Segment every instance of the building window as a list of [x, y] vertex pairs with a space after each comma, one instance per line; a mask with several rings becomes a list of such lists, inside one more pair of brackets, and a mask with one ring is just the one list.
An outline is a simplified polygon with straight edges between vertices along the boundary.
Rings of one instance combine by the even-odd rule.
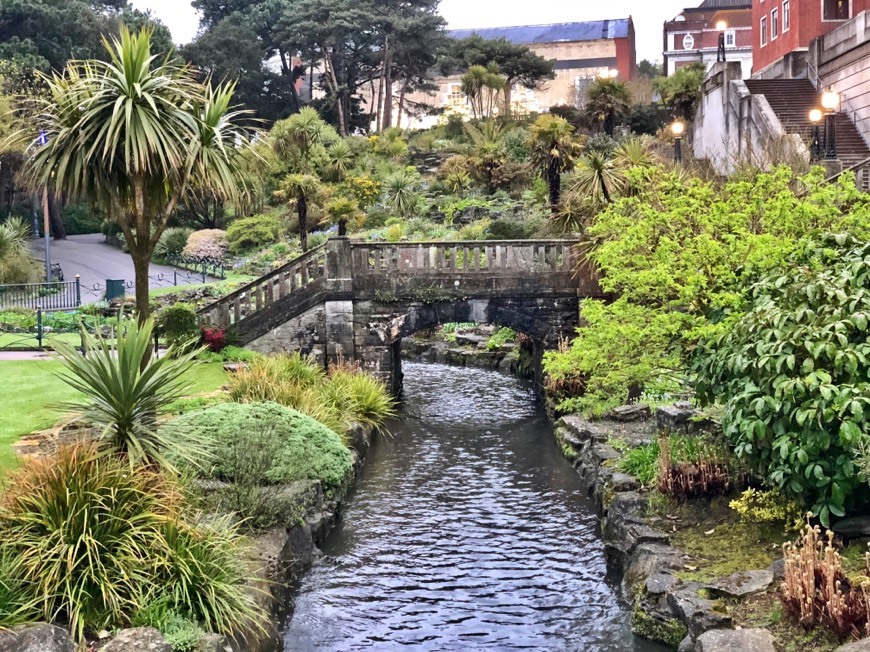
[[460, 84], [450, 84], [448, 90], [448, 106], [457, 107], [464, 106], [467, 102], [467, 96], [462, 92]]
[[766, 46], [768, 41], [767, 22], [767, 16], [761, 18], [760, 25], [760, 42], [761, 46]]
[[771, 40], [776, 39], [779, 35], [779, 10], [775, 7], [771, 12]]
[[736, 43], [736, 32], [733, 30], [729, 30], [725, 32], [725, 43], [726, 47], [735, 47]]
[[782, 6], [782, 29], [783, 33], [789, 31], [790, 27], [790, 0], [784, 0]]
[[690, 50], [694, 48], [695, 41], [694, 37], [690, 34], [686, 34], [683, 39], [682, 45], [684, 50]]
[[823, 0], [823, 20], [848, 20], [850, 17], [850, 0]]

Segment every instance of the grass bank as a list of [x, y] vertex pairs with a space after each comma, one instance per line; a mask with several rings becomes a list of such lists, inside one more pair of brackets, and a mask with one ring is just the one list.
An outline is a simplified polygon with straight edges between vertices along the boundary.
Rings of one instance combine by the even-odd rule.
[[[63, 364], [56, 360], [0, 361], [0, 376], [3, 380], [0, 398], [0, 474], [13, 467], [17, 462], [10, 446], [27, 433], [50, 428], [64, 415], [63, 403], [82, 401], [81, 394], [70, 387], [58, 377]], [[214, 391], [226, 383], [227, 375], [221, 363], [198, 363], [188, 372], [189, 394], [193, 396]]]

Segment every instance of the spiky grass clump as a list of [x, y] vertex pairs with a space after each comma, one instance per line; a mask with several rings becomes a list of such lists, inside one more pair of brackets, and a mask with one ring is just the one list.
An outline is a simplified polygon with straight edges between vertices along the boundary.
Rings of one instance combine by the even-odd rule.
[[[61, 448], [54, 457], [29, 461], [10, 478], [0, 504], [0, 559], [18, 559], [4, 584], [26, 587], [36, 603], [27, 616], [68, 624], [79, 640], [85, 633], [125, 626], [153, 594], [169, 587], [195, 586], [197, 591], [174, 591], [179, 609], [193, 614], [216, 631], [229, 634], [248, 628], [258, 613], [255, 604], [242, 590], [246, 578], [237, 555], [237, 534], [216, 534], [200, 525], [186, 523], [182, 517], [183, 497], [175, 481], [151, 467], [131, 467], [124, 458], [100, 452], [94, 443]], [[182, 535], [187, 549], [177, 543]]]
[[258, 360], [234, 375], [230, 383], [230, 396], [234, 401], [252, 403], [272, 401], [294, 409], [322, 423], [339, 434], [345, 435], [355, 423], [378, 428], [385, 420], [395, 415], [395, 401], [384, 384], [366, 374], [357, 367], [345, 365], [333, 367], [328, 375], [312, 361], [295, 353], [288, 356], [280, 356]]

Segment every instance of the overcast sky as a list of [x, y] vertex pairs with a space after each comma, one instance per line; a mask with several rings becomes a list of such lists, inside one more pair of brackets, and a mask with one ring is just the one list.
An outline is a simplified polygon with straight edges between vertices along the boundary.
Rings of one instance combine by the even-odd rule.
[[[638, 59], [662, 59], [662, 24], [674, 17], [686, 6], [697, 6], [701, 0], [532, 0], [442, 0], [441, 12], [451, 28], [492, 27], [619, 18], [633, 15], [637, 36]], [[194, 37], [198, 24], [198, 19], [188, 0], [132, 0], [133, 5], [142, 9], [151, 9], [156, 16], [169, 27], [176, 43], [186, 43]]]

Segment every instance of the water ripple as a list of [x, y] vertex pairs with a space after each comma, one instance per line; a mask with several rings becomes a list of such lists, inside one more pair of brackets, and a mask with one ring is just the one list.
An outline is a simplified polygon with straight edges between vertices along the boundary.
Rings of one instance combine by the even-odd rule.
[[342, 521], [326, 543], [324, 558], [316, 563], [299, 588], [295, 611], [284, 631], [285, 651], [421, 650], [426, 651], [482, 650], [647, 651], [660, 649], [635, 639], [630, 632], [627, 612], [606, 582], [602, 545], [596, 534], [596, 521], [590, 502], [578, 493], [578, 478], [556, 449], [549, 426], [534, 403], [530, 386], [494, 372], [404, 363], [406, 396], [401, 419], [390, 426], [393, 437], [374, 446], [356, 490], [346, 506]]

